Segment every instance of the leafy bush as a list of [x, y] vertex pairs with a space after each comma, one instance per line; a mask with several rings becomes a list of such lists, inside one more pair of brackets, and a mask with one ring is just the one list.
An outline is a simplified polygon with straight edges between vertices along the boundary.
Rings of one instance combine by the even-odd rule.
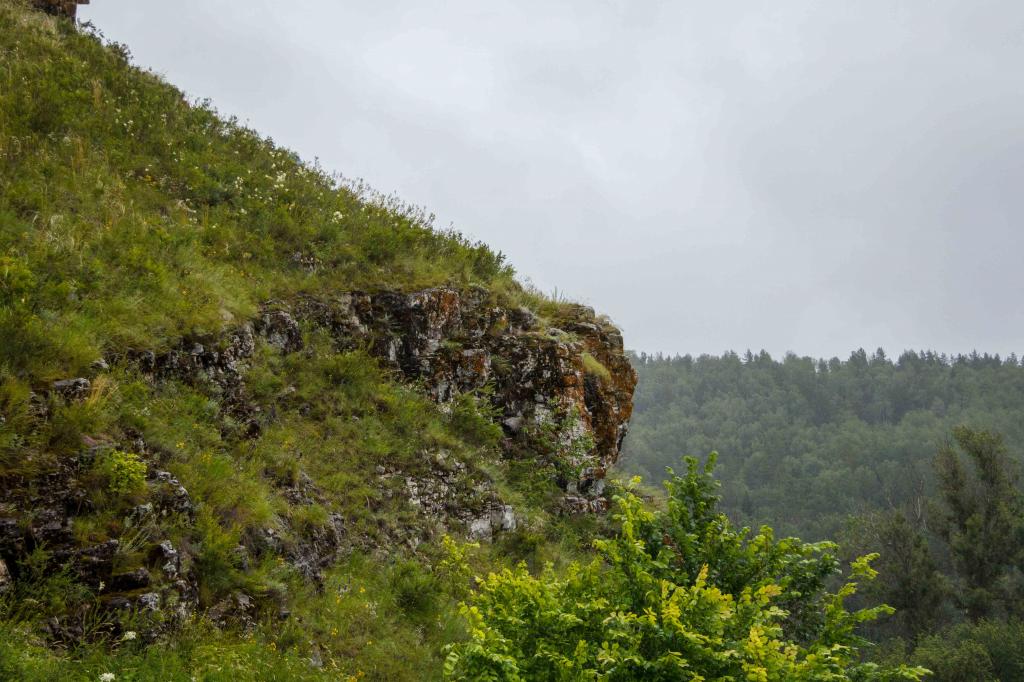
[[503, 434], [501, 427], [497, 423], [500, 416], [500, 410], [491, 403], [489, 398], [492, 391], [482, 391], [481, 397], [468, 393], [460, 394], [454, 399], [449, 417], [452, 426], [464, 441], [483, 447], [490, 448], [496, 447]]
[[933, 682], [980, 682], [990, 680], [1024, 680], [1024, 624], [1017, 622], [982, 621], [975, 624], [960, 624], [941, 633], [924, 638], [913, 653], [912, 660], [933, 670]]
[[96, 460], [95, 469], [105, 483], [106, 492], [118, 497], [132, 497], [137, 495], [145, 489], [145, 481], [147, 466], [136, 454], [117, 450], [113, 450], [103, 454]]
[[396, 605], [406, 614], [410, 616], [422, 617], [430, 613], [435, 609], [439, 587], [436, 579], [426, 568], [414, 561], [408, 560], [397, 563], [392, 569], [390, 576], [390, 585]]
[[753, 680], [918, 680], [926, 671], [902, 667], [890, 670], [859, 662], [858, 648], [863, 642], [854, 633], [855, 626], [892, 610], [884, 605], [849, 613], [843, 601], [856, 591], [856, 581], [875, 577], [867, 556], [853, 563], [851, 580], [834, 593], [826, 592], [825, 582], [839, 570], [830, 543], [806, 544], [794, 539], [776, 541], [767, 527], [751, 538], [747, 529], [733, 530], [725, 516], [717, 512], [712, 459], [702, 471], [691, 457], [685, 478], [669, 473], [667, 510], [655, 512], [630, 490], [617, 497], [619, 532], [610, 539], [594, 542], [600, 557], [587, 565], [574, 564], [562, 575], [549, 568], [536, 578], [523, 565], [487, 576], [462, 609], [471, 629], [471, 641], [450, 646], [445, 669], [448, 679], [471, 680], [669, 680], [738, 679]]

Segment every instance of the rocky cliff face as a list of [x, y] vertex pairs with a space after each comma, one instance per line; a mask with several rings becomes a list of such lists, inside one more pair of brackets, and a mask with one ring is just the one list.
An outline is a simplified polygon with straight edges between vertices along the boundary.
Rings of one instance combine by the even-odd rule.
[[340, 351], [364, 348], [408, 381], [418, 382], [437, 403], [448, 403], [460, 394], [489, 388], [492, 405], [499, 411], [507, 447], [543, 428], [554, 440], [549, 455], [563, 465], [567, 508], [573, 511], [603, 510], [602, 482], [608, 467], [618, 459], [631, 412], [636, 376], [623, 351], [622, 337], [617, 328], [585, 306], [567, 306], [551, 326], [544, 327], [527, 308], [511, 309], [490, 304], [484, 289], [463, 293], [453, 289], [435, 288], [411, 293], [387, 292], [375, 293], [347, 292], [331, 298], [303, 298], [292, 302], [269, 302], [258, 318], [217, 341], [188, 341], [179, 349], [158, 356], [151, 352], [129, 352], [127, 356], [147, 371], [186, 379], [211, 378], [223, 388], [226, 406], [255, 433], [264, 417], [248, 408], [240, 372], [254, 348], [254, 337], [261, 336], [285, 354], [302, 350], [301, 323], [329, 330]]
[[601, 482], [608, 467], [617, 460], [631, 413], [636, 376], [624, 354], [621, 334], [611, 323], [597, 318], [593, 310], [584, 306], [570, 306], [546, 329], [527, 308], [511, 309], [489, 304], [485, 290], [461, 293], [451, 289], [437, 288], [413, 293], [345, 294], [330, 300], [305, 300], [291, 306], [272, 305], [259, 324], [273, 329], [283, 347], [294, 347], [297, 342], [295, 319], [305, 319], [330, 329], [341, 346], [368, 346], [372, 353], [391, 365], [409, 380], [420, 381], [435, 400], [444, 404], [459, 394], [493, 386], [491, 399], [510, 440], [530, 432], [532, 427], [554, 424], [561, 450], [551, 454], [557, 458], [571, 458], [566, 469], [574, 474], [562, 482], [573, 509], [602, 509]]
[[[443, 408], [469, 391], [488, 399], [504, 433], [505, 457], [532, 456], [548, 461], [564, 494], [560, 511], [570, 513], [601, 511], [608, 506], [603, 495], [605, 471], [617, 460], [630, 417], [636, 377], [625, 356], [619, 330], [584, 306], [562, 306], [560, 314], [542, 323], [530, 310], [493, 305], [486, 291], [436, 288], [416, 292], [342, 293], [331, 297], [269, 302], [256, 318], [217, 338], [188, 339], [169, 352], [126, 350], [93, 363], [96, 376], [59, 380], [32, 400], [41, 419], [54, 400], [71, 403], [88, 399], [93, 381], [117, 364], [134, 367], [155, 382], [171, 380], [214, 387], [219, 409], [242, 427], [242, 438], [256, 438], [275, 418], [250, 400], [244, 372], [261, 342], [286, 355], [304, 352], [303, 329], [327, 330], [338, 351], [365, 349], [403, 380], [417, 384]], [[78, 454], [31, 478], [7, 482], [0, 494], [0, 593], [16, 579], [8, 568], [22, 565], [33, 549], [46, 548], [50, 567], [63, 568], [87, 584], [99, 585], [108, 607], [160, 612], [162, 622], [173, 624], [198, 608], [197, 584], [182, 567], [181, 548], [155, 535], [146, 547], [130, 548], [139, 559], [126, 571], [118, 558], [138, 537], [133, 528], [167, 516], [188, 519], [195, 513], [188, 491], [161, 467], [161, 457], [140, 438], [128, 443], [84, 442]], [[428, 474], [414, 476], [378, 465], [376, 483], [383, 487], [399, 480], [409, 507], [479, 539], [517, 527], [516, 513], [495, 491], [440, 452], [433, 455]], [[147, 502], [127, 514], [124, 535], [93, 545], [74, 537], [74, 518], [90, 511], [88, 472], [98, 456], [114, 447], [141, 453], [149, 460]], [[345, 518], [332, 513], [327, 524], [287, 547], [270, 529], [260, 541], [314, 580], [345, 543]], [[318, 504], [317, 483], [302, 475], [281, 494], [292, 504]], [[54, 621], [50, 636], [75, 641], [82, 636], [74, 627]], [[245, 606], [226, 601], [211, 611], [219, 617], [227, 613], [244, 618]], [[475, 501], [469, 506], [452, 502], [468, 495]]]

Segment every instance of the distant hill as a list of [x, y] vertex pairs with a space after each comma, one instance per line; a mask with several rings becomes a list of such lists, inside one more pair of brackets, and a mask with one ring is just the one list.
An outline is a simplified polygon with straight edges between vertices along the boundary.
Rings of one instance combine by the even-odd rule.
[[720, 452], [718, 475], [722, 482], [725, 507], [733, 518], [749, 524], [769, 523], [779, 531], [811, 539], [834, 537], [850, 513], [902, 507], [932, 491], [932, 460], [954, 425], [965, 424], [1002, 433], [1011, 452], [1019, 458], [1024, 451], [1024, 370], [1016, 356], [968, 355], [948, 356], [933, 352], [905, 352], [893, 361], [880, 350], [871, 355], [860, 349], [845, 359], [818, 360], [790, 355], [776, 361], [766, 353], [693, 357], [633, 356], [639, 378], [632, 424], [621, 465], [652, 480], [662, 477], [665, 466], [677, 466], [681, 455]]

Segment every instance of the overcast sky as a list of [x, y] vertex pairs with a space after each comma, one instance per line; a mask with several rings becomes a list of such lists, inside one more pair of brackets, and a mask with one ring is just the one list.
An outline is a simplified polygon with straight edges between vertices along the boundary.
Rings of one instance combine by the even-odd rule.
[[698, 354], [734, 349], [846, 357], [853, 348], [935, 348], [942, 351], [1024, 352], [1024, 1], [926, 0], [735, 2], [552, 1], [345, 2], [334, 0], [97, 0], [79, 10], [111, 39], [128, 43], [138, 63], [160, 73], [194, 97], [203, 97], [303, 156], [437, 212], [439, 219], [505, 253], [520, 273], [546, 292], [557, 290], [607, 313], [622, 326], [630, 349]]

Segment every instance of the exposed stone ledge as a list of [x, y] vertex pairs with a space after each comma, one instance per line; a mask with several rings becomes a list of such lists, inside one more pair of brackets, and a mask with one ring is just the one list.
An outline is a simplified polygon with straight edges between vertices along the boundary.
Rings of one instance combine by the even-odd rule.
[[[625, 355], [620, 331], [585, 306], [563, 306], [563, 313], [545, 330], [531, 310], [491, 305], [486, 290], [476, 289], [464, 292], [448, 288], [434, 288], [410, 293], [387, 291], [377, 293], [347, 292], [328, 297], [267, 302], [257, 319], [218, 339], [188, 340], [175, 350], [159, 355], [146, 351], [127, 353], [146, 371], [167, 376], [210, 379], [221, 387], [223, 406], [254, 435], [260, 431], [262, 415], [251, 410], [245, 401], [242, 371], [255, 346], [257, 335], [287, 354], [302, 349], [301, 321], [329, 330], [340, 350], [363, 348], [411, 381], [419, 381], [435, 402], [446, 403], [462, 393], [492, 385], [491, 399], [510, 440], [546, 421], [561, 423], [554, 452], [545, 453], [573, 474], [560, 482], [569, 496], [567, 511], [603, 510], [603, 480], [607, 469], [618, 459], [631, 412], [636, 376]], [[605, 371], [589, 371], [586, 356]], [[573, 446], [582, 442], [588, 445], [584, 450]]]

